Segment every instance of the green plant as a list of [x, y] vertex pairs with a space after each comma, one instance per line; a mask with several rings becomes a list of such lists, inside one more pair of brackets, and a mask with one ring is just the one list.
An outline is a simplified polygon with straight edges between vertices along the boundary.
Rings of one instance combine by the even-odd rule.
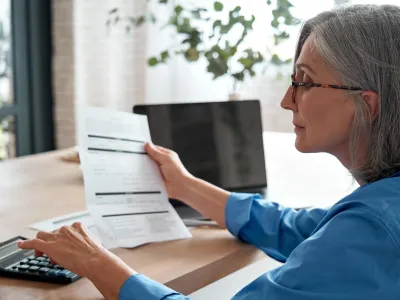
[[[167, 22], [162, 28], [172, 27], [179, 38], [180, 42], [174, 50], [167, 49], [148, 59], [148, 66], [155, 66], [165, 63], [174, 55], [182, 55], [188, 62], [196, 62], [203, 56], [207, 62], [207, 71], [213, 74], [214, 79], [227, 75], [231, 76], [234, 81], [234, 90], [237, 82], [244, 81], [247, 75], [251, 77], [256, 74], [255, 66], [262, 63], [269, 63], [280, 66], [291, 62], [291, 58], [283, 61], [278, 54], [260, 52], [251, 48], [242, 49], [241, 46], [248, 35], [252, 30], [255, 19], [254, 14], [249, 18], [243, 15], [241, 6], [237, 6], [231, 10], [226, 10], [222, 2], [214, 1], [212, 11], [202, 7], [190, 7], [190, 5], [172, 4], [172, 10]], [[299, 24], [300, 21], [291, 14], [290, 10], [293, 5], [287, 0], [275, 0], [276, 7], [272, 11], [273, 18], [271, 25], [274, 35], [274, 44], [277, 45], [290, 37], [285, 27]], [[115, 25], [121, 23], [125, 25], [128, 32], [147, 23], [159, 23], [157, 16], [150, 11], [145, 15], [123, 17], [118, 7], [109, 11], [107, 22], [108, 26]], [[228, 38], [236, 27], [241, 27], [241, 35], [235, 40]], [[155, 0], [161, 5], [167, 5], [172, 0]], [[266, 5], [272, 5], [272, 0], [266, 0]], [[204, 28], [209, 28], [210, 34], [204, 33]], [[218, 18], [210, 16], [218, 14]]]

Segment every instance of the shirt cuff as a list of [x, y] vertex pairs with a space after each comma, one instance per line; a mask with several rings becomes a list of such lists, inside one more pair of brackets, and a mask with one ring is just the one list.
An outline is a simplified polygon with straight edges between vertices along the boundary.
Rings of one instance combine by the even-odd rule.
[[239, 238], [239, 234], [242, 227], [250, 220], [252, 205], [253, 201], [257, 199], [261, 199], [261, 196], [259, 194], [239, 193], [231, 193], [228, 199], [225, 210], [226, 220], [226, 226], [230, 233], [235, 236]]
[[144, 300], [142, 299], [151, 300], [158, 300], [163, 299], [168, 296], [175, 295], [179, 295], [179, 293], [151, 279], [141, 274], [135, 274], [128, 278], [121, 288], [119, 294], [119, 300]]

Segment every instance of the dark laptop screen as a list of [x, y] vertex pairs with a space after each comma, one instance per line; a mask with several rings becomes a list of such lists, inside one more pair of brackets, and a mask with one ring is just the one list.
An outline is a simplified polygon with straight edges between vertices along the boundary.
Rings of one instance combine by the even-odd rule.
[[173, 150], [177, 152], [188, 171], [195, 176], [226, 189], [235, 189], [259, 187], [266, 187], [266, 176], [262, 134], [262, 125], [260, 111], [260, 104], [258, 100], [194, 103], [165, 104], [149, 105], [137, 105], [133, 107], [134, 113], [147, 115], [153, 143]]

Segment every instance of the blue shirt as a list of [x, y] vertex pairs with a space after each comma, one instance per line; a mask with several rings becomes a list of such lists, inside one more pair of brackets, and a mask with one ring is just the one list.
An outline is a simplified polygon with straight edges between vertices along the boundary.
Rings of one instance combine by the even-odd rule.
[[[226, 225], [230, 232], [241, 240], [254, 245], [270, 256], [284, 263], [282, 266], [266, 273], [242, 289], [233, 300], [261, 299], [272, 300], [278, 299], [315, 300], [339, 300], [400, 299], [400, 177], [394, 176], [361, 187], [328, 209], [310, 209], [294, 210], [263, 199], [259, 195], [231, 193], [226, 206]], [[188, 298], [142, 275], [134, 275], [125, 282], [120, 291], [119, 300], [183, 300]]]

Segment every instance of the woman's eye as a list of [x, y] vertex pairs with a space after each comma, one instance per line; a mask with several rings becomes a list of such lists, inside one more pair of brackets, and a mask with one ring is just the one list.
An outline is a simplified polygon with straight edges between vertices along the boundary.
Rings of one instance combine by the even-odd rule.
[[312, 81], [311, 77], [309, 76], [305, 73], [304, 72], [302, 81], [304, 82], [311, 83]]

